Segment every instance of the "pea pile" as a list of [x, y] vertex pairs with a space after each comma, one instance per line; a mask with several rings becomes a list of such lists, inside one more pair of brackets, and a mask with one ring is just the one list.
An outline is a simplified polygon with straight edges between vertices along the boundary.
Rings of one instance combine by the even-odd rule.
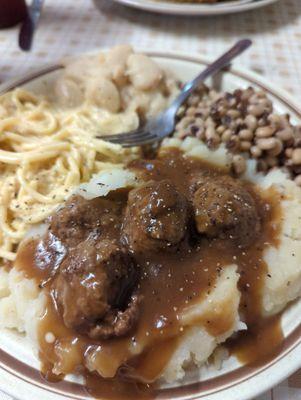
[[203, 85], [190, 97], [185, 105], [179, 110], [175, 136], [182, 138], [189, 136], [195, 136], [207, 144], [209, 148], [216, 149], [222, 142], [231, 154], [233, 172], [238, 176], [246, 170], [246, 158], [257, 159], [257, 171], [265, 173], [274, 168], [283, 168], [288, 171], [292, 179], [301, 187], [301, 126], [292, 125], [288, 114], [281, 115], [274, 112], [272, 103], [265, 93], [250, 87], [246, 89], [238, 89], [230, 93], [219, 93]]

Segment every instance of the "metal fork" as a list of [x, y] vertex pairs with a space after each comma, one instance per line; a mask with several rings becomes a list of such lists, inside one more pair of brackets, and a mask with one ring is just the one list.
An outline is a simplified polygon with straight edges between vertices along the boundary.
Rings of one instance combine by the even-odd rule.
[[196, 88], [209, 77], [215, 74], [225, 67], [229, 65], [231, 61], [252, 45], [252, 41], [248, 39], [244, 39], [239, 41], [230, 49], [211, 64], [206, 67], [198, 76], [191, 81], [185, 84], [185, 85], [180, 93], [167, 109], [155, 117], [148, 120], [145, 125], [133, 131], [118, 134], [97, 136], [99, 138], [113, 143], [120, 144], [124, 147], [143, 146], [141, 145], [150, 144], [162, 140], [173, 132], [175, 128], [177, 112], [179, 108], [187, 99]]

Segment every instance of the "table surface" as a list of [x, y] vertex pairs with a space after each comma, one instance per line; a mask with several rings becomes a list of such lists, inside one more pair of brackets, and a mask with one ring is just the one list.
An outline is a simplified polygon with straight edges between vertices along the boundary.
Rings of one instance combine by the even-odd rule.
[[[213, 58], [221, 53], [238, 38], [249, 37], [254, 41], [252, 48], [240, 58], [239, 64], [262, 74], [268, 78], [270, 82], [277, 84], [292, 94], [301, 102], [301, 0], [280, 0], [273, 5], [260, 9], [239, 14], [225, 16], [205, 18], [177, 17], [158, 15], [131, 9], [115, 4], [109, 0], [95, 0], [94, 2], [85, 0], [47, 0], [42, 15], [31, 53], [24, 53], [19, 50], [17, 44], [18, 27], [0, 31], [0, 82], [19, 76], [48, 63], [57, 62], [60, 58], [103, 47], [108, 47], [125, 42], [130, 43], [135, 47], [164, 51], [179, 51], [208, 56]], [[301, 370], [277, 387], [255, 400], [301, 400]], [[0, 392], [0, 400], [9, 400], [10, 398]]]

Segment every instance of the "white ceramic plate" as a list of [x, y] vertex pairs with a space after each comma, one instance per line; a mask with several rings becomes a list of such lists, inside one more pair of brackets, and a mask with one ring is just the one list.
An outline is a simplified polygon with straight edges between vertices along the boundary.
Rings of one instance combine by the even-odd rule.
[[[246, 400], [254, 397], [274, 386], [301, 367], [301, 300], [289, 307], [283, 314], [282, 322], [285, 338], [276, 355], [271, 359], [254, 367], [240, 365], [234, 357], [226, 361], [219, 372], [212, 368], [202, 369], [200, 376], [190, 375], [179, 385], [171, 385], [163, 387], [156, 393], [156, 399], [197, 400]], [[13, 332], [1, 332], [0, 333], [0, 389], [21, 400], [45, 400], [86, 399], [90, 398], [81, 384], [72, 378], [59, 383], [49, 383], [42, 378], [39, 372], [39, 364], [30, 346], [23, 337]], [[222, 73], [211, 83], [218, 89], [231, 90], [238, 88], [247, 87], [251, 85], [266, 91], [274, 103], [276, 112], [289, 113], [294, 123], [301, 123], [301, 109], [293, 99], [281, 89], [272, 86], [256, 74], [242, 69], [232, 69], [231, 71]], [[179, 79], [184, 81], [192, 78], [201, 70], [208, 61], [202, 58], [175, 54], [148, 53], [159, 63], [164, 67], [173, 71]], [[47, 93], [55, 78], [61, 74], [60, 66], [50, 66], [31, 75], [0, 86], [0, 93], [20, 85], [39, 93]]]
[[139, 9], [165, 14], [199, 16], [210, 16], [227, 14], [248, 11], [274, 3], [279, 0], [231, 0], [228, 2], [209, 4], [200, 4], [178, 3], [167, 0], [111, 0], [118, 3]]

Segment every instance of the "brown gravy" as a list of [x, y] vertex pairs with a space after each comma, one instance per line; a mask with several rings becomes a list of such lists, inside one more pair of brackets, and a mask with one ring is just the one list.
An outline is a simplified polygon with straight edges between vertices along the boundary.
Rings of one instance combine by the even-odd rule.
[[[253, 327], [247, 336], [245, 332], [229, 343], [229, 348], [245, 363], [253, 362], [272, 353], [282, 340], [282, 334], [278, 317], [266, 322], [261, 315], [261, 293], [263, 282], [267, 273], [267, 267], [263, 259], [263, 252], [266, 246], [278, 246], [278, 234], [281, 224], [281, 215], [277, 193], [271, 192], [263, 195], [256, 193], [252, 185], [245, 183], [252, 192], [263, 221], [262, 230], [256, 242], [246, 250], [241, 249], [229, 241], [216, 239], [203, 239], [192, 249], [184, 245], [179, 253], [160, 252], [146, 256], [140, 256], [137, 261], [142, 271], [140, 285], [140, 290], [143, 296], [138, 323], [133, 332], [125, 337], [96, 341], [80, 335], [70, 329], [66, 328], [53, 300], [48, 283], [52, 276], [54, 270], [64, 256], [64, 251], [59, 243], [48, 235], [45, 240], [31, 240], [19, 248], [16, 266], [24, 271], [27, 277], [34, 278], [46, 288], [47, 296], [46, 311], [40, 321], [39, 333], [40, 356], [43, 366], [43, 372], [48, 380], [54, 379], [51, 371], [53, 364], [58, 363], [65, 374], [73, 372], [83, 373], [83, 365], [87, 354], [93, 354], [94, 365], [101, 371], [105, 371], [109, 379], [102, 379], [97, 375], [84, 372], [88, 390], [97, 397], [131, 399], [135, 397], [147, 398], [151, 389], [151, 385], [138, 383], [137, 380], [152, 382], [160, 375], [177, 346], [178, 338], [184, 333], [178, 317], [183, 308], [204, 298], [214, 287], [217, 278], [225, 266], [236, 263], [241, 277], [239, 283], [242, 295], [240, 309], [245, 321]], [[146, 181], [155, 180], [170, 179], [180, 192], [187, 195], [188, 191], [187, 183], [195, 171], [203, 170], [211, 178], [228, 172], [193, 158], [186, 158], [177, 150], [169, 151], [161, 155], [160, 159], [135, 161], [129, 166]], [[205, 327], [211, 335], [220, 335], [229, 330], [233, 323], [225, 306], [221, 313], [209, 315], [195, 323]], [[139, 356], [130, 356], [129, 347], [137, 349], [140, 345], [146, 348]], [[54, 266], [51, 270], [43, 268], [43, 257], [50, 257]], [[56, 340], [44, 340], [50, 331]], [[124, 367], [118, 368], [126, 360]]]

